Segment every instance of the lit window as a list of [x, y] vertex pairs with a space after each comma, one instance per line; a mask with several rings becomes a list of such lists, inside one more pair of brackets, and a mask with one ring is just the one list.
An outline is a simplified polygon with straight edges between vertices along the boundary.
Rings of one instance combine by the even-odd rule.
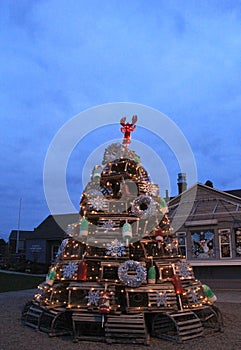
[[192, 257], [198, 259], [208, 259], [213, 258], [215, 257], [214, 242], [214, 233], [215, 232], [207, 230], [209, 231], [198, 231], [194, 232], [191, 234], [192, 242]]
[[187, 251], [186, 242], [186, 233], [184, 232], [178, 232], [177, 235], [178, 241], [178, 245], [179, 251], [182, 256], [186, 257], [186, 249]]
[[235, 241], [236, 255], [237, 257], [241, 257], [241, 228], [237, 229], [239, 230], [236, 230], [235, 235]]
[[223, 229], [219, 230], [219, 247], [220, 257], [221, 259], [226, 258], [231, 258], [232, 256], [231, 243], [231, 239], [230, 230], [228, 229]]

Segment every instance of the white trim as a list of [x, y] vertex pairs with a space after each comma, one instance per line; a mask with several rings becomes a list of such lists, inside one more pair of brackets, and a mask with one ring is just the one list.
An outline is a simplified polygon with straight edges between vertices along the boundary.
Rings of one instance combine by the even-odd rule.
[[228, 261], [228, 259], [220, 260], [188, 260], [186, 261], [192, 265], [190, 266], [238, 266], [240, 265], [241, 267], [241, 259], [239, 260], [235, 259], [235, 260], [230, 258]]
[[219, 229], [218, 232], [218, 234], [226, 233], [230, 233], [230, 229]]
[[203, 219], [205, 220], [200, 220], [186, 221], [185, 224], [186, 227], [197, 226], [203, 226], [216, 225], [218, 224], [218, 220], [216, 219], [205, 219], [207, 220]]

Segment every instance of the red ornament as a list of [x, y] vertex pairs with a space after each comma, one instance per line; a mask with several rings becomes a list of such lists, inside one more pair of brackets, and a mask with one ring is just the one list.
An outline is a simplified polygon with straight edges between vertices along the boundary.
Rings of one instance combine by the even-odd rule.
[[121, 132], [124, 133], [123, 144], [129, 145], [131, 141], [131, 132], [135, 131], [136, 125], [133, 124], [135, 124], [137, 120], [137, 116], [133, 116], [132, 119], [132, 123], [126, 123], [126, 117], [124, 117], [120, 120], [121, 128]]
[[99, 313], [104, 314], [108, 314], [110, 311], [110, 295], [108, 291], [105, 290], [100, 292], [99, 303]]
[[157, 240], [157, 237], [162, 237], [163, 235], [163, 230], [159, 227], [157, 227], [154, 231], [154, 235], [156, 238]]
[[87, 277], [87, 263], [83, 260], [81, 261], [80, 261], [78, 265], [77, 276], [77, 280], [82, 281], [86, 281]]
[[176, 294], [178, 294], [179, 295], [184, 293], [184, 292], [181, 281], [179, 275], [175, 274], [174, 274], [172, 278], [172, 282], [174, 286]]
[[163, 236], [163, 232], [161, 228], [159, 227], [158, 227], [154, 230], [154, 234], [156, 241], [158, 242], [158, 246], [159, 250], [161, 246], [161, 241], [162, 243], [164, 239]]

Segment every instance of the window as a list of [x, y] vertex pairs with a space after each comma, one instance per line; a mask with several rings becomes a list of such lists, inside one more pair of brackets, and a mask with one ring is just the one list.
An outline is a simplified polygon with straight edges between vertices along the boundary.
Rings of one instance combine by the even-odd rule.
[[18, 245], [18, 251], [20, 252], [24, 252], [25, 250], [25, 241], [23, 240], [19, 240]]
[[214, 232], [209, 230], [205, 231], [198, 231], [191, 233], [192, 243], [192, 257], [198, 259], [206, 259], [215, 258], [214, 243]]
[[177, 233], [178, 245], [179, 251], [182, 256], [186, 257], [186, 233], [184, 232], [179, 232]]
[[231, 258], [232, 256], [231, 243], [231, 239], [230, 230], [228, 229], [223, 229], [219, 230], [219, 246], [220, 258], [222, 259], [227, 258]]
[[236, 230], [235, 235], [235, 243], [236, 255], [237, 257], [241, 257], [241, 228], [240, 228]]
[[58, 252], [59, 246], [57, 245], [52, 245], [51, 248], [51, 261], [54, 261]]

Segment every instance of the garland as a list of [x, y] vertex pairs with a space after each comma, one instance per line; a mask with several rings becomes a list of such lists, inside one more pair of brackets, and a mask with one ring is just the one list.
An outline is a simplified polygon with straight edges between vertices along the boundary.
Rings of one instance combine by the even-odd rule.
[[[140, 263], [140, 262], [132, 260], [128, 260], [127, 262], [121, 263], [118, 269], [118, 276], [119, 278], [122, 283], [129, 287], [138, 287], [143, 283], [146, 281], [147, 272], [145, 267], [143, 267]], [[130, 275], [129, 276], [128, 271], [135, 271], [137, 275]]]

